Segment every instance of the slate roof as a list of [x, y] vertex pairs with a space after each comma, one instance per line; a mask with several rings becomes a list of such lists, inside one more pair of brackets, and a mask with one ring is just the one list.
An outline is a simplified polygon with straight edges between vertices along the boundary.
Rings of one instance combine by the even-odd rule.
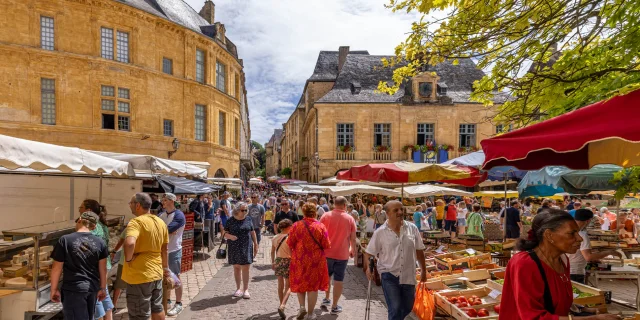
[[[128, 5], [183, 26], [196, 32], [204, 35], [200, 27], [209, 25], [211, 24], [202, 17], [190, 6], [183, 0], [114, 0], [114, 1]], [[235, 46], [227, 37], [226, 42], [226, 49], [230, 52], [237, 58], [237, 51]], [[224, 48], [225, 44], [220, 43]]]
[[[405, 91], [404, 85], [393, 95], [376, 92], [379, 81], [392, 81], [393, 69], [382, 67], [381, 58], [389, 59], [394, 56], [359, 55], [349, 54], [343, 67], [335, 82], [333, 89], [317, 101], [317, 103], [400, 103]], [[484, 72], [478, 68], [471, 59], [461, 59], [456, 66], [449, 62], [445, 62], [429, 69], [436, 72], [440, 79], [439, 83], [445, 83], [447, 87], [447, 94], [454, 103], [470, 103], [473, 82], [480, 79], [484, 76]], [[497, 104], [506, 101], [507, 95], [497, 94], [494, 100]], [[352, 84], [359, 84], [361, 88], [359, 93], [353, 94], [351, 88]]]
[[[334, 81], [338, 75], [338, 51], [320, 51], [316, 65], [314, 71], [312, 75], [307, 81]], [[349, 51], [349, 55], [369, 55], [368, 51], [364, 50], [362, 51]]]

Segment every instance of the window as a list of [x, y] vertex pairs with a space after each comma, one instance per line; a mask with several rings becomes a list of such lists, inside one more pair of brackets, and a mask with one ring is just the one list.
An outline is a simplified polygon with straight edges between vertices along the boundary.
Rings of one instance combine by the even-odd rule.
[[462, 124], [460, 125], [459, 134], [460, 138], [459, 143], [459, 147], [475, 147], [476, 143], [476, 125], [474, 124]]
[[56, 125], [56, 110], [55, 87], [55, 80], [51, 79], [41, 78], [41, 98], [42, 120], [42, 124]]
[[432, 93], [433, 84], [430, 82], [422, 82], [420, 83], [419, 84], [419, 92], [420, 96], [426, 97], [430, 97]]
[[108, 129], [115, 130], [115, 116], [112, 114], [102, 114], [102, 128], [104, 129]]
[[54, 50], [54, 19], [50, 17], [41, 16], [41, 48], [47, 50]]
[[130, 131], [130, 124], [129, 119], [131, 119], [127, 116], [118, 116], [118, 130], [125, 131]]
[[238, 119], [234, 119], [234, 124], [235, 142], [235, 149], [240, 149], [239, 145], [240, 141], [240, 134], [239, 121]]
[[117, 118], [118, 130], [125, 131], [131, 131], [130, 114], [131, 110], [130, 105], [130, 90], [126, 88], [103, 85], [101, 87], [101, 109], [103, 113], [102, 116], [102, 129], [108, 129], [115, 130], [115, 121]]
[[202, 83], [206, 82], [205, 81], [205, 52], [199, 49], [196, 49], [196, 81]]
[[119, 31], [117, 31], [117, 61], [127, 63], [129, 63], [129, 34], [125, 32]]
[[391, 124], [374, 124], [374, 146], [385, 146], [390, 147], [391, 145], [391, 139], [390, 141], [391, 134]]
[[442, 83], [437, 85], [437, 94], [442, 95], [447, 95], [447, 85], [444, 83]]
[[430, 142], [433, 142], [434, 138], [434, 124], [423, 123], [419, 123], [418, 125], [417, 123], [417, 144], [420, 145], [427, 145], [429, 141]]
[[354, 124], [339, 123], [338, 125], [337, 123], [337, 146], [354, 146]]
[[163, 135], [166, 136], [173, 137], [174, 134], [173, 129], [173, 122], [174, 121], [165, 119], [164, 121], [163, 119]]
[[162, 69], [164, 73], [172, 75], [173, 73], [172, 64], [172, 60], [168, 58], [163, 58], [163, 62]]
[[223, 146], [226, 146], [226, 114], [223, 112], [219, 112], [219, 144]]
[[[501, 133], [505, 131], [505, 126], [503, 124], [499, 124], [497, 125], [496, 126], [496, 133]], [[514, 131], [513, 130], [513, 125], [511, 124], [509, 124], [507, 131], [508, 132]]]
[[216, 88], [223, 92], [226, 92], [225, 88], [226, 74], [225, 65], [219, 62], [216, 62]]
[[101, 54], [102, 58], [113, 60], [114, 58], [114, 47], [113, 30], [108, 28], [102, 27], [101, 30]]
[[236, 72], [235, 77], [235, 94], [237, 99], [240, 100], [241, 94], [240, 82], [240, 78], [238, 74]]
[[201, 141], [205, 141], [206, 137], [206, 106], [196, 104], [195, 109], [195, 139]]

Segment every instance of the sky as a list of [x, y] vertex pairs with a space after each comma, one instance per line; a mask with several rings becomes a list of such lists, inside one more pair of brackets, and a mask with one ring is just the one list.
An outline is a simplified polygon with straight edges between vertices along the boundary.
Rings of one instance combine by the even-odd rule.
[[[215, 20], [225, 25], [227, 37], [236, 44], [240, 58], [244, 60], [252, 139], [262, 144], [267, 142], [276, 128], [282, 128], [300, 98], [305, 82], [311, 76], [320, 50], [337, 50], [339, 46], [350, 46], [351, 50], [368, 50], [370, 54], [383, 55], [390, 55], [394, 53], [394, 48], [405, 39], [412, 22], [417, 20], [416, 16], [401, 12], [394, 13], [383, 6], [390, 0], [214, 0], [216, 10]], [[184, 0], [198, 12], [202, 7], [205, 0]]]

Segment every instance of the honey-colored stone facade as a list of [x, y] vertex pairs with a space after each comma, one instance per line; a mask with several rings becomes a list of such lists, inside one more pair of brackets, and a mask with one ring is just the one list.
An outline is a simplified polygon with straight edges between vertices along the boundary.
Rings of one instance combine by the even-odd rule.
[[[5, 0], [0, 3], [0, 10], [6, 18], [0, 24], [0, 134], [57, 144], [94, 150], [153, 155], [166, 158], [173, 149], [172, 142], [176, 137], [180, 142], [179, 150], [170, 158], [177, 160], [208, 161], [211, 165], [209, 176], [220, 170], [228, 177], [238, 176], [240, 160], [240, 122], [249, 117], [241, 117], [241, 102], [244, 98], [243, 79], [243, 66], [225, 47], [207, 36], [157, 16], [113, 0]], [[120, 131], [116, 120], [116, 130], [102, 129], [101, 90], [102, 84], [116, 88], [128, 88], [130, 93], [130, 118], [130, 131]], [[114, 32], [123, 31], [129, 34], [129, 63], [101, 58], [101, 27], [112, 28]], [[41, 78], [55, 79], [55, 125], [42, 124]], [[54, 18], [54, 51], [41, 49], [41, 16]], [[205, 141], [195, 140], [195, 104], [206, 106]], [[196, 82], [196, 48], [205, 51], [205, 80], [203, 84]], [[225, 92], [216, 88], [216, 62], [224, 63], [226, 69]], [[163, 136], [163, 120], [173, 120], [173, 136]], [[173, 74], [163, 73], [163, 57], [173, 61]], [[224, 129], [220, 130], [220, 114], [224, 116]]]

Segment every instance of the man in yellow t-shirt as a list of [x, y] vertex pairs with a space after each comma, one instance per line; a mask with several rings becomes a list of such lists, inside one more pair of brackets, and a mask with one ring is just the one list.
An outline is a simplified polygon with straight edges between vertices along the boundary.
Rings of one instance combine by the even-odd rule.
[[165, 319], [162, 303], [162, 278], [169, 275], [167, 246], [169, 241], [168, 230], [164, 221], [149, 212], [152, 202], [151, 198], [146, 193], [138, 193], [129, 202], [130, 210], [137, 217], [129, 221], [125, 232], [124, 255], [125, 261], [121, 279], [127, 283], [127, 306], [130, 319], [148, 319], [153, 315], [153, 320], [160, 320]]
[[442, 222], [444, 218], [445, 204], [443, 200], [442, 199], [438, 199], [437, 201], [436, 199], [436, 219], [437, 227], [438, 229], [442, 229]]

